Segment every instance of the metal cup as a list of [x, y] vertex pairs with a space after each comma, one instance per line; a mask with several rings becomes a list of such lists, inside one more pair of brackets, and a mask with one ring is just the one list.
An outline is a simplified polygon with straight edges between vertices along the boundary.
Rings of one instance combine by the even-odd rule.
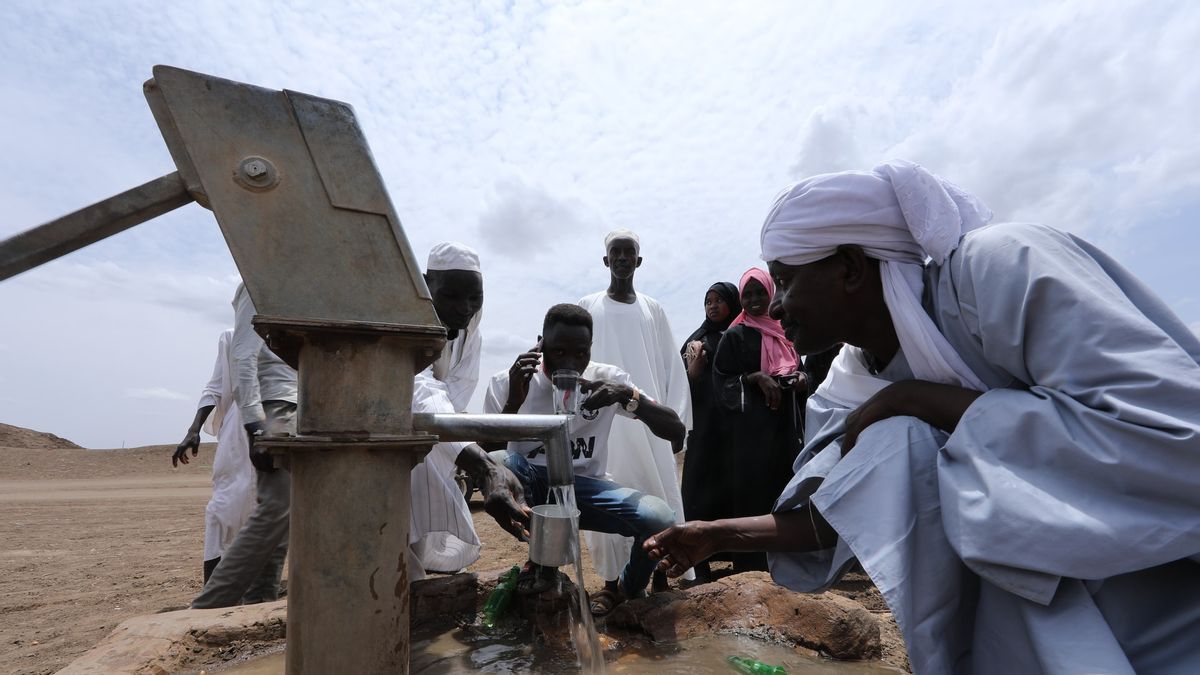
[[579, 511], [560, 504], [544, 504], [533, 507], [530, 525], [530, 545], [529, 556], [531, 561], [540, 565], [556, 567], [573, 562], [572, 547], [574, 532], [572, 525], [572, 518], [578, 519]]
[[562, 415], [574, 415], [578, 413], [580, 397], [579, 378], [579, 373], [573, 370], [560, 369], [553, 372], [551, 378], [554, 389], [554, 413]]

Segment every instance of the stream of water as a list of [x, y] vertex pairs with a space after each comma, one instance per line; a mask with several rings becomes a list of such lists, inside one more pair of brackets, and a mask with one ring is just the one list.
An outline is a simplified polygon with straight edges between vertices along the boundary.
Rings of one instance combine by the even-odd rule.
[[[571, 635], [577, 651], [580, 670], [587, 675], [600, 675], [606, 672], [604, 657], [595, 627], [584, 584], [578, 515], [571, 515], [571, 555], [575, 572], [574, 581], [578, 594], [578, 603], [571, 603], [572, 625]], [[573, 485], [552, 487], [554, 502], [565, 506], [570, 514], [578, 514], [578, 509]]]

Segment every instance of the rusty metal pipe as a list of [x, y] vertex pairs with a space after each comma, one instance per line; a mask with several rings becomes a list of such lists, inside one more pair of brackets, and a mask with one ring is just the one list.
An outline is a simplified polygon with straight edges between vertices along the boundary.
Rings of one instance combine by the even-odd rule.
[[72, 252], [194, 201], [178, 172], [172, 172], [137, 187], [91, 205], [0, 242], [0, 280], [6, 279]]

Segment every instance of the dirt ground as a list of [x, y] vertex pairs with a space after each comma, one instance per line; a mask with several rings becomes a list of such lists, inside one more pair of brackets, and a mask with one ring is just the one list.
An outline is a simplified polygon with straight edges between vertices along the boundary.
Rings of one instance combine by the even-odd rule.
[[[53, 673], [90, 648], [126, 618], [184, 606], [200, 591], [202, 579], [203, 514], [210, 492], [212, 444], [204, 444], [198, 461], [173, 470], [169, 461], [173, 446], [101, 451], [0, 448], [0, 673]], [[524, 561], [527, 548], [502, 531], [481, 509], [478, 499], [471, 506], [486, 553], [470, 570], [492, 574]], [[598, 588], [601, 580], [590, 574], [586, 581], [589, 588]], [[590, 560], [585, 553], [585, 568], [590, 570]]]
[[[210, 494], [211, 460], [215, 445], [205, 444], [197, 461], [173, 470], [169, 458], [174, 446], [156, 446], [124, 450], [32, 449], [0, 447], [0, 673], [53, 673], [86, 651], [126, 618], [185, 607], [202, 586], [203, 512]], [[484, 555], [469, 571], [492, 575], [524, 561], [528, 549], [505, 533], [482, 511], [478, 499], [471, 505], [477, 529], [485, 544]], [[883, 604], [868, 581], [851, 582], [844, 592], [876, 610]], [[603, 583], [591, 570], [590, 555], [584, 550], [585, 586], [594, 591]]]

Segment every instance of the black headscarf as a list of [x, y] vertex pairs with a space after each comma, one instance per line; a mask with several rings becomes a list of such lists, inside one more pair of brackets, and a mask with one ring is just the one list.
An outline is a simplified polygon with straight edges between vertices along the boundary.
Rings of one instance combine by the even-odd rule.
[[681, 354], [685, 351], [688, 343], [697, 340], [702, 340], [711, 359], [715, 354], [721, 335], [729, 326], [732, 321], [741, 313], [742, 309], [737, 286], [728, 282], [716, 282], [705, 292], [705, 298], [709, 292], [716, 292], [727, 305], [730, 311], [722, 322], [712, 322], [706, 317], [702, 325], [688, 337], [681, 349]]

